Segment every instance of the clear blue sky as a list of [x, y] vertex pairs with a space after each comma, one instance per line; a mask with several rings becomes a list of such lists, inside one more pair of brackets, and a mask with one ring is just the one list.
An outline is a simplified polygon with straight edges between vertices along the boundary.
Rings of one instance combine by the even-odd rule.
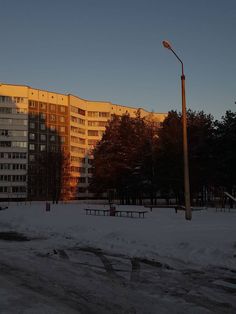
[[183, 60], [185, 65], [187, 106], [194, 110], [203, 110], [207, 113], [211, 113], [218, 119], [229, 109], [236, 112], [236, 0], [91, 0], [0, 0], [0, 26], [1, 34], [0, 57], [0, 81], [13, 84], [25, 84], [37, 88], [66, 93], [72, 93], [88, 100], [103, 100], [130, 106], [137, 106], [159, 112], [166, 112], [172, 109], [181, 110], [180, 65], [172, 53], [162, 47], [162, 39], [169, 39], [175, 50]]

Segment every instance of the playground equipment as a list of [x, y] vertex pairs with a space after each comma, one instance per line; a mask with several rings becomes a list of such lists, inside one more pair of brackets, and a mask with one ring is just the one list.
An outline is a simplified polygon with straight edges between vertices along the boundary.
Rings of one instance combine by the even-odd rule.
[[225, 212], [227, 208], [230, 213], [230, 210], [235, 208], [236, 200], [236, 198], [229, 193], [227, 192], [223, 192], [220, 203], [220, 207], [216, 206], [216, 212], [219, 208], [220, 211], [224, 211]]

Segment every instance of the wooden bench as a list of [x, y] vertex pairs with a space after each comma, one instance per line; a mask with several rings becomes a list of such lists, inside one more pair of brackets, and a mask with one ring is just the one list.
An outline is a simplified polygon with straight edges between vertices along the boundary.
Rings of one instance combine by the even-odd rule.
[[[162, 209], [173, 208], [177, 214], [178, 211], [185, 211], [185, 206], [176, 204], [174, 206], [174, 204], [172, 205], [146, 205], [143, 207], [150, 208], [150, 210], [151, 212], [153, 208], [164, 208]], [[192, 212], [193, 211], [197, 211], [204, 210], [207, 208], [199, 207], [191, 207]]]
[[108, 216], [110, 215], [110, 211], [109, 209], [105, 210], [107, 209], [95, 209], [88, 208], [84, 209], [86, 211], [86, 215], [97, 215], [95, 216], [99, 215]]
[[157, 209], [159, 208], [164, 209], [169, 208], [173, 208], [177, 214], [177, 210], [183, 210], [182, 206], [176, 204], [174, 205], [164, 205], [166, 204], [161, 205], [157, 204], [159, 205], [146, 205], [143, 207], [150, 208], [151, 213], [153, 209], [157, 208]]
[[115, 212], [115, 216], [123, 217], [136, 218], [144, 218], [145, 213], [147, 213], [147, 211], [129, 211], [125, 210], [119, 211], [116, 210]]
[[112, 211], [109, 209], [101, 209], [88, 208], [84, 209], [86, 211], [86, 215], [105, 216], [114, 216], [119, 217], [138, 218], [144, 218], [145, 213], [147, 213], [147, 211], [134, 211], [120, 210], [116, 210]]

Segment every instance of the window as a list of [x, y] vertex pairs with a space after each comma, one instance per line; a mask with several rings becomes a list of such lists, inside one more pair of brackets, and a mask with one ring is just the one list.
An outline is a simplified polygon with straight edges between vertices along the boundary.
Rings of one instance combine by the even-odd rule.
[[32, 129], [35, 129], [35, 123], [34, 122], [30, 122], [29, 126], [31, 130]]
[[30, 119], [35, 119], [36, 118], [37, 112], [31, 111], [29, 114]]
[[88, 130], [88, 136], [98, 136], [99, 134], [97, 130]]
[[17, 136], [27, 136], [27, 131], [13, 130], [7, 130], [1, 129], [0, 132], [0, 136], [6, 136], [4, 137], [14, 136], [12, 137]]
[[64, 143], [66, 142], [66, 139], [63, 135], [60, 139], [61, 143], [65, 144]]
[[86, 178], [84, 177], [79, 177], [78, 179], [78, 183], [86, 183]]
[[78, 113], [81, 115], [85, 116], [85, 110], [78, 108]]
[[40, 137], [41, 142], [42, 141], [46, 141], [46, 135], [45, 134], [41, 134]]
[[66, 131], [66, 128], [63, 126], [60, 127], [60, 132], [63, 133], [67, 132]]
[[27, 147], [27, 142], [19, 141], [15, 141], [17, 142], [12, 142], [12, 147], [16, 147], [25, 148]]
[[63, 123], [65, 122], [65, 117], [64, 116], [60, 116], [59, 119], [60, 122]]
[[0, 102], [4, 103], [5, 101], [6, 96], [0, 96]]
[[108, 118], [110, 115], [110, 113], [108, 112], [99, 112], [99, 117], [101, 117]]
[[11, 131], [9, 129], [9, 135], [12, 136], [19, 136], [26, 137], [27, 135], [27, 131], [19, 131], [21, 130]]
[[56, 138], [55, 139], [55, 135], [51, 135], [50, 137], [50, 141], [53, 142], [55, 142]]
[[15, 193], [22, 193], [26, 192], [26, 187], [22, 186], [13, 186], [12, 188], [12, 192]]
[[71, 136], [71, 142], [78, 143], [79, 143], [79, 139], [77, 137], [73, 136]]
[[50, 115], [50, 120], [51, 122], [55, 122], [56, 120], [56, 116], [54, 115]]
[[54, 125], [50, 125], [50, 129], [51, 131], [55, 131], [56, 130], [56, 126]]
[[81, 138], [78, 138], [79, 142], [79, 144], [81, 144], [85, 145], [85, 139]]
[[0, 130], [0, 135], [3, 136], [9, 136], [9, 132], [10, 131], [6, 130], [2, 129], [4, 130]]
[[76, 123], [77, 122], [77, 118], [73, 116], [71, 116], [71, 121]]
[[80, 153], [81, 154], [85, 154], [85, 149], [83, 148], [78, 147], [74, 146], [71, 145], [71, 152]]
[[40, 119], [45, 120], [46, 118], [46, 114], [44, 113], [40, 113]]
[[83, 119], [78, 118], [73, 116], [71, 116], [71, 120], [72, 122], [80, 124], [85, 125], [85, 120]]
[[74, 162], [81, 163], [85, 163], [85, 158], [75, 156], [71, 156], [71, 161]]
[[15, 97], [13, 98], [15, 102], [16, 103], [20, 103], [20, 97]]
[[60, 112], [65, 112], [66, 110], [65, 106], [60, 106]]
[[14, 112], [12, 113], [22, 114], [26, 114], [27, 113], [27, 109], [21, 108], [17, 108], [12, 110]]
[[85, 110], [83, 110], [83, 109], [72, 106], [71, 107], [71, 112], [72, 112], [85, 116]]
[[46, 128], [45, 124], [40, 124], [40, 129], [42, 130], [46, 130]]
[[88, 116], [91, 117], [98, 117], [99, 115], [99, 113], [94, 111], [88, 111]]
[[20, 159], [18, 158], [22, 159], [26, 159], [26, 153], [13, 152], [11, 153], [0, 153], [0, 157], [2, 158], [17, 159], [15, 158]]
[[93, 159], [88, 159], [88, 164], [91, 165], [92, 165], [93, 161]]
[[77, 113], [78, 111], [77, 107], [71, 106], [71, 112]]
[[50, 145], [49, 148], [51, 152], [57, 152], [58, 150], [56, 145]]
[[1, 141], [0, 144], [1, 147], [11, 147], [11, 142], [9, 141]]
[[29, 107], [31, 108], [35, 108], [36, 106], [36, 102], [34, 101], [29, 101]]
[[35, 144], [29, 144], [29, 150], [34, 151], [35, 149]]
[[30, 141], [31, 140], [35, 140], [35, 133], [30, 133], [29, 136]]
[[84, 125], [85, 124], [85, 120], [78, 118], [78, 123]]
[[78, 127], [71, 126], [71, 132], [72, 132], [80, 134], [85, 134], [85, 130], [81, 128], [76, 128]]
[[82, 167], [71, 166], [71, 171], [75, 172], [84, 173], [85, 173], [85, 169], [86, 168]]
[[[26, 170], [26, 164], [12, 164], [11, 167], [12, 165], [12, 170], [20, 170], [18, 169], [22, 170]], [[10, 164], [8, 164], [9, 168], [7, 169], [10, 169]]]
[[45, 151], [46, 149], [46, 145], [40, 145], [40, 151]]
[[51, 111], [55, 112], [56, 108], [57, 107], [53, 104], [50, 104], [50, 111]]
[[40, 106], [41, 111], [42, 110], [46, 110], [47, 105], [45, 104], [47, 103], [42, 103], [41, 101]]
[[88, 121], [88, 126], [94, 126], [105, 127], [107, 123], [107, 121]]
[[29, 157], [29, 161], [33, 162], [34, 160], [35, 162], [35, 155], [30, 154]]
[[8, 124], [15, 125], [24, 125], [26, 126], [27, 124], [27, 120], [23, 119], [14, 119], [4, 118], [0, 118], [0, 126], [1, 124], [8, 125]]
[[8, 108], [2, 107], [0, 109], [0, 113], [5, 114], [11, 114], [12, 112], [12, 108]]
[[89, 139], [88, 141], [88, 145], [91, 146], [96, 146], [96, 145], [98, 141], [98, 140]]
[[8, 189], [8, 187], [4, 186], [0, 186], [0, 192], [3, 193], [7, 193]]

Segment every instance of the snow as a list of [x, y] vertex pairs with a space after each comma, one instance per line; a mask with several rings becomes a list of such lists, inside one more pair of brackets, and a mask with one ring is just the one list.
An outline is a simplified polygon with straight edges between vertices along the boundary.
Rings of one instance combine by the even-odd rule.
[[[184, 219], [184, 212], [175, 213], [173, 209], [154, 209], [146, 214], [145, 219], [113, 217], [107, 216], [95, 216], [85, 215], [84, 208], [108, 208], [108, 205], [68, 204], [51, 204], [51, 212], [45, 211], [45, 203], [28, 204], [24, 204], [18, 205], [10, 205], [7, 210], [0, 212], [1, 225], [9, 226], [15, 231], [19, 231], [31, 235], [45, 237], [53, 236], [57, 246], [59, 242], [61, 246], [67, 245], [68, 240], [71, 244], [77, 244], [97, 247], [107, 250], [135, 256], [143, 256], [151, 258], [158, 256], [163, 256], [175, 258], [187, 262], [191, 262], [195, 264], [222, 266], [236, 269], [235, 257], [236, 249], [236, 210], [233, 212], [217, 212], [213, 209], [199, 211], [193, 212], [193, 218], [191, 222]], [[148, 209], [138, 206], [116, 206], [121, 210], [125, 209], [144, 210]]]
[[[16, 313], [15, 309], [22, 313], [98, 313], [101, 308], [103, 313], [151, 313], [211, 313], [213, 305], [220, 312], [222, 307], [229, 303], [229, 310], [236, 309], [234, 302], [226, 292], [220, 294], [224, 302], [219, 303], [220, 298], [214, 289], [223, 289], [224, 285], [216, 284], [224, 282], [224, 278], [229, 272], [233, 276], [236, 270], [236, 209], [229, 212], [217, 212], [213, 208], [194, 212], [192, 221], [185, 221], [183, 210], [175, 213], [174, 209], [165, 209], [155, 208], [151, 211], [141, 206], [116, 206], [120, 210], [148, 210], [144, 219], [120, 217], [85, 215], [84, 208], [108, 208], [108, 205], [90, 204], [86, 202], [51, 204], [51, 210], [47, 212], [45, 202], [30, 203], [10, 203], [8, 209], [0, 211], [0, 231], [10, 231], [19, 232], [29, 237], [31, 241], [19, 243], [0, 240], [1, 259], [0, 264], [1, 271], [0, 313]], [[78, 310], [72, 291], [68, 300], [63, 299], [61, 290], [68, 294], [77, 284], [73, 279], [75, 274], [80, 276], [80, 297], [86, 290], [91, 297], [89, 301], [79, 300], [83, 306]], [[143, 264], [142, 260], [157, 261], [169, 267], [162, 270]], [[142, 266], [140, 272], [133, 272], [130, 277], [130, 262], [136, 258]], [[213, 298], [198, 303], [199, 295], [205, 298], [204, 289], [213, 289]], [[135, 289], [125, 288], [129, 277], [136, 282]], [[205, 273], [212, 277], [212, 287], [208, 288], [209, 280], [205, 280]], [[187, 288], [191, 296], [191, 307], [185, 297]], [[48, 290], [55, 290], [54, 294], [44, 292], [46, 277]], [[33, 285], [35, 276], [39, 279], [39, 288]], [[184, 276], [189, 276], [190, 287], [186, 286]], [[12, 288], [19, 302], [12, 301]], [[34, 302], [25, 303], [25, 298], [33, 298]], [[111, 276], [109, 280], [103, 277], [106, 272]], [[123, 289], [127, 289], [128, 301], [124, 295]], [[108, 270], [111, 265], [119, 271]], [[62, 304], [55, 301], [55, 293]], [[146, 281], [150, 282], [148, 288], [144, 286]], [[111, 297], [116, 290], [116, 298]], [[202, 280], [201, 283], [196, 284], [196, 280]], [[27, 290], [29, 285], [33, 291]], [[80, 270], [76, 269], [80, 263]], [[22, 286], [22, 281], [27, 284]], [[235, 285], [234, 280], [230, 285]], [[118, 303], [121, 308], [116, 308]], [[4, 273], [4, 266], [7, 274]]]

